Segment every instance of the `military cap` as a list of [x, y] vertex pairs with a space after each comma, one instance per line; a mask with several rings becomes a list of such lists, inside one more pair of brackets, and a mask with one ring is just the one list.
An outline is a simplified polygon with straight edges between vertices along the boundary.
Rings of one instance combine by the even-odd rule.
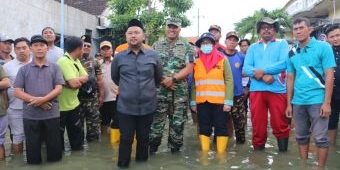
[[82, 36], [81, 37], [81, 38], [84, 42], [91, 43], [91, 39], [89, 35], [84, 35]]
[[216, 30], [220, 32], [221, 34], [221, 27], [218, 25], [212, 25], [210, 26], [208, 31], [210, 32], [212, 30]]
[[237, 39], [238, 42], [239, 40], [239, 38], [236, 32], [235, 31], [231, 31], [226, 34], [226, 39], [231, 38], [229, 37], [233, 37]]
[[181, 21], [182, 23], [181, 19], [173, 17], [171, 17], [166, 20], [166, 25], [175, 25], [179, 27], [181, 27]]

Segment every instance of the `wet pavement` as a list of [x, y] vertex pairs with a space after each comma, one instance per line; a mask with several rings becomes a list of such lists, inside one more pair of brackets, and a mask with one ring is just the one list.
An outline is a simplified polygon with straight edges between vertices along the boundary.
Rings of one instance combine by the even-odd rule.
[[[262, 151], [253, 151], [251, 144], [251, 129], [249, 119], [246, 136], [247, 140], [246, 144], [240, 145], [236, 145], [233, 140], [229, 140], [229, 145], [227, 153], [223, 155], [217, 155], [215, 152], [214, 144], [211, 145], [211, 151], [204, 155], [200, 150], [196, 127], [191, 121], [186, 122], [184, 145], [180, 153], [175, 154], [171, 154], [166, 145], [167, 138], [164, 137], [158, 152], [154, 155], [150, 156], [148, 162], [144, 163], [136, 163], [134, 160], [134, 150], [129, 170], [175, 170], [198, 169], [208, 169], [217, 170], [221, 169], [258, 170], [285, 170], [290, 169], [303, 170], [316, 169], [317, 158], [316, 153], [312, 151], [309, 155], [308, 163], [302, 163], [299, 159], [297, 145], [294, 138], [293, 131], [289, 140], [289, 145], [288, 152], [284, 153], [279, 153], [276, 144], [276, 140], [271, 133], [270, 127], [268, 133], [269, 137], [266, 145], [266, 149]], [[109, 170], [118, 169], [116, 165], [118, 154], [118, 147], [110, 148], [109, 139], [107, 135], [103, 135], [100, 141], [86, 144], [84, 151], [71, 152], [69, 151], [65, 152], [62, 161], [55, 163], [46, 163], [45, 159], [45, 150], [43, 147], [43, 164], [34, 166], [25, 164], [25, 155], [14, 155], [10, 154], [10, 149], [9, 139], [5, 146], [7, 154], [6, 161], [0, 162], [0, 170], [91, 170]], [[336, 146], [330, 148], [326, 170], [336, 170], [340, 169], [340, 136], [338, 133], [338, 141]]]

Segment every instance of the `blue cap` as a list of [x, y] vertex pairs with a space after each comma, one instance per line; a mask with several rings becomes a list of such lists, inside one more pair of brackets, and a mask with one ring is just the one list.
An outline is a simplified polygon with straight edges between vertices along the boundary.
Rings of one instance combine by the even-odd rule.
[[206, 38], [211, 40], [214, 45], [215, 43], [215, 39], [213, 35], [214, 34], [212, 34], [208, 32], [204, 33], [203, 33], [195, 43], [196, 46], [199, 47], [201, 46], [201, 42], [204, 41], [202, 40]]

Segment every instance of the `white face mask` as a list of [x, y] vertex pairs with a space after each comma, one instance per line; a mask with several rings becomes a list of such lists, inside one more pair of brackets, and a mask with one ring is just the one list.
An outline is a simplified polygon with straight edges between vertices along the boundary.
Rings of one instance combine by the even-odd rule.
[[200, 50], [205, 54], [210, 54], [211, 53], [213, 49], [213, 45], [211, 44], [203, 44], [202, 46], [201, 44]]

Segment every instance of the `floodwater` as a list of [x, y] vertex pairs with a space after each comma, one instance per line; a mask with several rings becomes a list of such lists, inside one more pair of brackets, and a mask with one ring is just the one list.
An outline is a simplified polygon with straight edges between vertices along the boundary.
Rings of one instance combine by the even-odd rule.
[[[134, 170], [175, 170], [198, 169], [209, 169], [218, 170], [222, 169], [241, 170], [286, 170], [290, 169], [297, 170], [305, 170], [316, 169], [317, 160], [315, 151], [310, 153], [308, 161], [304, 164], [299, 160], [298, 149], [294, 139], [293, 130], [289, 142], [288, 153], [279, 153], [276, 144], [276, 140], [271, 133], [270, 127], [268, 131], [269, 137], [266, 145], [266, 149], [262, 151], [253, 151], [251, 144], [251, 124], [248, 118], [247, 137], [247, 142], [243, 145], [236, 145], [233, 140], [229, 140], [229, 145], [227, 153], [223, 155], [216, 155], [214, 145], [211, 145], [211, 151], [206, 154], [201, 153], [196, 127], [190, 119], [186, 124], [185, 129], [184, 145], [180, 153], [175, 154], [171, 154], [166, 145], [167, 138], [163, 138], [162, 144], [156, 154], [149, 157], [149, 160], [145, 163], [136, 163], [134, 160], [134, 150], [132, 154], [132, 160], [129, 169]], [[0, 162], [0, 170], [91, 170], [109, 170], [120, 169], [116, 166], [118, 154], [118, 147], [111, 148], [108, 136], [104, 135], [99, 142], [90, 143], [85, 145], [85, 150], [74, 152], [66, 151], [61, 161], [56, 163], [46, 163], [45, 159], [45, 150], [43, 147], [43, 159], [44, 161], [42, 165], [29, 165], [25, 164], [25, 155], [12, 155], [9, 150], [10, 146], [9, 141], [5, 144], [7, 156], [6, 161]], [[338, 133], [338, 141], [335, 147], [330, 148], [326, 170], [340, 170], [340, 136]]]

